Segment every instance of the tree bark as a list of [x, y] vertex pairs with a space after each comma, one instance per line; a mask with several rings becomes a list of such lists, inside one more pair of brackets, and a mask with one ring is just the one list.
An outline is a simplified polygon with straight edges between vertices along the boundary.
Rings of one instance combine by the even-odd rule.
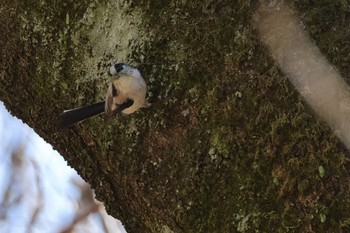
[[[11, 112], [30, 126], [65, 157], [68, 162], [94, 189], [98, 199], [105, 203], [108, 213], [121, 220], [129, 232], [252, 232], [258, 229], [263, 232], [307, 232], [331, 232], [348, 229], [350, 202], [348, 187], [348, 153], [326, 124], [315, 116], [276, 66], [259, 40], [251, 19], [257, 4], [253, 1], [242, 1], [234, 4], [230, 1], [159, 1], [129, 1], [118, 3], [111, 1], [66, 1], [49, 3], [33, 1], [11, 2], [2, 0], [0, 12], [2, 57], [1, 61], [0, 98]], [[66, 130], [60, 130], [56, 126], [59, 114], [65, 109], [93, 103], [103, 99], [107, 86], [106, 72], [110, 64], [117, 61], [139, 66], [149, 88], [149, 97], [152, 107], [128, 116], [119, 116], [107, 122], [100, 116], [82, 122]], [[348, 47], [349, 3], [290, 1], [291, 5], [299, 12], [306, 27], [321, 50], [348, 80], [350, 45]], [[317, 170], [321, 164], [327, 171], [325, 177], [320, 177]], [[327, 221], [320, 224], [320, 214], [327, 216]]]

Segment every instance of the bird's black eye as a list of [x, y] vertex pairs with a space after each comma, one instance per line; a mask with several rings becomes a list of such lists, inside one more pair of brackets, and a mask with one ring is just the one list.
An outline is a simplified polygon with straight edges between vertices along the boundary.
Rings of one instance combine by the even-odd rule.
[[114, 65], [116, 71], [119, 72], [124, 69], [124, 63], [118, 63]]

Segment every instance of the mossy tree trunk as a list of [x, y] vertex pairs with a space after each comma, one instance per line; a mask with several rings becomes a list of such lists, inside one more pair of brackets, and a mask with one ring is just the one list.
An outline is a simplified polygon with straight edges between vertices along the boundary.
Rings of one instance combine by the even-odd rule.
[[[156, 1], [138, 0], [121, 2], [109, 1], [2, 1], [0, 11], [1, 32], [0, 39], [2, 52], [0, 80], [0, 98], [13, 115], [19, 117], [62, 154], [67, 161], [94, 189], [98, 199], [104, 202], [109, 213], [122, 221], [129, 232], [250, 232], [258, 229], [262, 232], [339, 232], [348, 230], [350, 221], [349, 166], [348, 153], [331, 131], [328, 126], [314, 115], [275, 65], [258, 39], [251, 19], [257, 4], [253, 1]], [[88, 120], [66, 130], [60, 130], [55, 126], [61, 110], [96, 102], [103, 98], [107, 82], [105, 72], [110, 63], [117, 61], [138, 65], [149, 86], [149, 98], [153, 106], [127, 117], [119, 116], [107, 123], [100, 117]], [[317, 45], [348, 81], [349, 68], [350, 4], [345, 1], [291, 1]], [[325, 176], [321, 177], [318, 172], [319, 165], [325, 168]]]

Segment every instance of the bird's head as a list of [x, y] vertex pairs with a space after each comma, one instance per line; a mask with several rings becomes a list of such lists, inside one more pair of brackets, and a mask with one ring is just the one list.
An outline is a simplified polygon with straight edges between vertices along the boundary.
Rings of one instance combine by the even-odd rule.
[[142, 78], [140, 73], [138, 69], [133, 67], [131, 67], [123, 63], [115, 63], [117, 64], [112, 65], [109, 70], [108, 73], [110, 76], [120, 76], [127, 75], [132, 76], [135, 78]]
[[118, 74], [125, 68], [125, 64], [123, 63], [117, 63], [113, 65], [112, 65], [109, 70], [108, 73], [110, 76], [114, 76]]

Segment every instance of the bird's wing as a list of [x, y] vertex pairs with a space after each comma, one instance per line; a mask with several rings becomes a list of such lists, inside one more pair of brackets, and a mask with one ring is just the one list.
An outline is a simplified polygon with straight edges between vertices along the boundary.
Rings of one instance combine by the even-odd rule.
[[114, 92], [116, 92], [116, 89], [112, 82], [107, 91], [105, 103], [105, 112], [107, 116], [111, 115], [113, 111], [114, 107], [113, 100], [113, 96], [114, 98], [113, 94], [118, 94]]
[[134, 101], [132, 99], [128, 98], [119, 92], [113, 82], [112, 82], [109, 87], [107, 92], [105, 104], [105, 112], [108, 118], [116, 114], [133, 105]]

